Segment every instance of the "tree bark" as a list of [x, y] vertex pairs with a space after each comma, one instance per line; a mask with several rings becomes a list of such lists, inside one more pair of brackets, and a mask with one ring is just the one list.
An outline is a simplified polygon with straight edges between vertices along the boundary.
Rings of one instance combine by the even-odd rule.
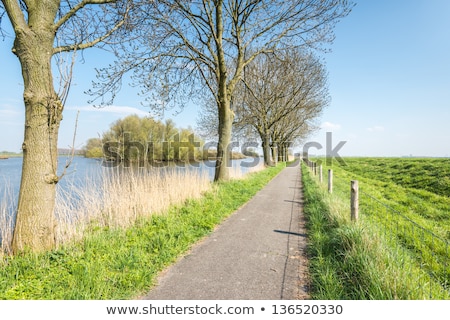
[[216, 164], [214, 181], [226, 181], [230, 179], [231, 157], [231, 150], [228, 149], [231, 145], [231, 139], [232, 125], [234, 117], [234, 114], [230, 107], [230, 102], [224, 99], [219, 107], [219, 133], [218, 131], [219, 139], [217, 149], [217, 157]]
[[218, 69], [217, 72], [218, 90], [217, 101], [219, 119], [218, 134], [219, 139], [217, 149], [217, 156], [214, 181], [226, 181], [230, 179], [231, 157], [231, 150], [229, 150], [231, 143], [232, 124], [234, 119], [234, 113], [231, 109], [231, 94], [232, 88], [229, 88], [227, 81], [227, 67], [223, 43], [223, 34], [224, 30], [223, 21], [223, 1], [219, 1], [215, 4], [216, 12], [216, 42]]
[[288, 154], [289, 156], [288, 150], [289, 152], [288, 145], [289, 144], [283, 143], [283, 161], [287, 162], [288, 160], [289, 162], [289, 158]]
[[270, 133], [265, 133], [267, 134], [260, 134], [262, 141], [263, 154], [264, 160], [264, 164], [267, 166], [273, 166], [274, 164], [271, 158], [270, 135]]
[[25, 123], [23, 149], [23, 161], [22, 174], [17, 213], [12, 245], [12, 249], [15, 254], [25, 250], [37, 252], [55, 248], [55, 230], [56, 224], [54, 212], [56, 192], [57, 174], [57, 141], [59, 126], [62, 116], [63, 106], [54, 89], [51, 67], [51, 62], [55, 33], [52, 26], [55, 18], [58, 6], [54, 1], [48, 1], [44, 4], [36, 5], [34, 14], [29, 16], [27, 25], [15, 26], [15, 32], [16, 36], [13, 51], [20, 60], [24, 85]]
[[278, 152], [278, 160], [279, 162], [283, 162], [285, 161], [284, 156], [285, 152], [284, 148], [284, 144], [280, 143], [277, 144]]
[[282, 156], [281, 154], [282, 150], [280, 148], [280, 144], [278, 143], [276, 143], [274, 147], [275, 148], [277, 149], [277, 159], [276, 157], [277, 162], [282, 162]]
[[279, 160], [278, 149], [278, 147], [276, 143], [272, 143], [271, 148], [273, 162], [275, 166], [276, 166]]

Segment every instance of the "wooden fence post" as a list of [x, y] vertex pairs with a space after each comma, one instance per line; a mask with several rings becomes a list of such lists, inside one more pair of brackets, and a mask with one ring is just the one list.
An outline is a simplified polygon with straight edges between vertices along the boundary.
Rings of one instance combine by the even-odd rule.
[[356, 180], [352, 180], [351, 183], [351, 219], [352, 221], [356, 221], [358, 220], [359, 212], [359, 192], [358, 181]]
[[330, 169], [328, 171], [328, 192], [331, 193], [332, 193], [333, 185], [333, 171], [334, 170]]
[[323, 169], [321, 164], [319, 167], [319, 180], [321, 184], [323, 181]]

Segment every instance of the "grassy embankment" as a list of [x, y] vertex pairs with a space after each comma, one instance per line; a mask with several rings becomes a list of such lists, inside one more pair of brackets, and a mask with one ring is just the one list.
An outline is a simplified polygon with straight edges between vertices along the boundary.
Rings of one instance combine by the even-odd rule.
[[[439, 160], [441, 165], [427, 159], [414, 164], [415, 171], [407, 171], [413, 160], [393, 159], [360, 159], [346, 159], [347, 167], [333, 166], [334, 180], [334, 192], [330, 196], [326, 189], [326, 182], [320, 185], [317, 178], [312, 176], [308, 170], [304, 170], [305, 197], [306, 201], [305, 211], [308, 215], [309, 225], [312, 283], [312, 297], [319, 299], [448, 299], [450, 295], [438, 282], [443, 283], [449, 280], [448, 269], [448, 252], [442, 242], [411, 229], [411, 222], [407, 221], [396, 214], [387, 214], [386, 208], [364, 195], [368, 194], [390, 206], [409, 219], [438, 235], [440, 239], [448, 239], [450, 227], [448, 213], [450, 206], [450, 198], [425, 190], [435, 183], [444, 184], [433, 179], [438, 174], [430, 169], [448, 172], [448, 160]], [[350, 222], [349, 196], [350, 180], [358, 180], [360, 184], [360, 220], [356, 223]], [[422, 189], [419, 183], [420, 179], [425, 182]], [[416, 181], [412, 189], [410, 181]], [[435, 274], [435, 278], [429, 277], [430, 273]], [[399, 176], [397, 172], [402, 172], [404, 176]], [[325, 174], [324, 181], [328, 180]]]
[[21, 157], [23, 156], [22, 153], [6, 152], [5, 150], [4, 152], [0, 152], [0, 159], [6, 159], [14, 157]]
[[[57, 250], [36, 255], [29, 254], [13, 257], [4, 256], [0, 266], [0, 299], [127, 299], [136, 297], [146, 292], [153, 285], [157, 273], [173, 262], [197, 241], [212, 231], [216, 225], [245, 203], [283, 168], [284, 163], [276, 167], [249, 174], [242, 179], [228, 182], [215, 184], [199, 198], [185, 200], [182, 204], [172, 205], [158, 213], [145, 217], [138, 217], [124, 227], [117, 227], [113, 221], [119, 222], [121, 209], [114, 203], [110, 210], [104, 211], [97, 219], [83, 227], [85, 235], [80, 240], [60, 246]], [[119, 220], [110, 220], [110, 215], [117, 215]], [[131, 210], [132, 216], [143, 208]], [[127, 192], [124, 197], [134, 193]]]

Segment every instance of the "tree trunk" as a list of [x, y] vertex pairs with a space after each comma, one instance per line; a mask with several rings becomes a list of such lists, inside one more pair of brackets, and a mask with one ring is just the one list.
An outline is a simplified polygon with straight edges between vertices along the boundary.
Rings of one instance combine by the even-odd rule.
[[288, 148], [288, 144], [283, 144], [283, 161], [287, 162], [288, 160], [289, 162], [288, 151], [289, 151]]
[[16, 220], [12, 245], [13, 253], [18, 253], [25, 250], [37, 252], [55, 248], [55, 228], [56, 224], [54, 212], [56, 192], [57, 174], [57, 144], [59, 125], [62, 118], [63, 106], [54, 89], [51, 67], [51, 58], [53, 54], [54, 32], [51, 26], [56, 14], [57, 7], [52, 14], [52, 8], [46, 7], [49, 12], [39, 12], [37, 16], [29, 17], [29, 28], [15, 30], [16, 36], [13, 51], [20, 60], [24, 82], [25, 126], [23, 147], [23, 162], [21, 182]]
[[215, 5], [216, 11], [216, 30], [217, 34], [216, 43], [218, 67], [217, 74], [218, 88], [217, 101], [219, 120], [218, 135], [219, 139], [217, 149], [217, 156], [214, 181], [225, 181], [230, 179], [231, 157], [231, 150], [229, 150], [231, 143], [232, 124], [234, 119], [234, 113], [231, 109], [231, 96], [232, 88], [229, 88], [227, 82], [227, 67], [223, 45], [223, 33], [224, 29], [223, 22], [223, 1], [218, 1]]
[[219, 109], [219, 133], [218, 131], [219, 139], [217, 149], [217, 156], [214, 181], [226, 181], [230, 179], [231, 157], [231, 150], [229, 150], [231, 143], [232, 124], [234, 118], [234, 114], [230, 107], [230, 102], [226, 100], [223, 100]]
[[282, 143], [278, 143], [277, 145], [278, 151], [278, 161], [280, 162], [284, 162], [284, 147]]
[[277, 160], [278, 162], [282, 162], [282, 149], [280, 144], [278, 142], [276, 145], [277, 151], [278, 149], [277, 156]]
[[267, 166], [272, 166], [274, 165], [272, 160], [271, 157], [270, 138], [270, 134], [260, 134], [262, 142], [263, 154], [264, 160], [264, 164]]
[[275, 143], [274, 143], [271, 145], [272, 157], [274, 165], [277, 165], [278, 161], [279, 161], [278, 156], [278, 145]]

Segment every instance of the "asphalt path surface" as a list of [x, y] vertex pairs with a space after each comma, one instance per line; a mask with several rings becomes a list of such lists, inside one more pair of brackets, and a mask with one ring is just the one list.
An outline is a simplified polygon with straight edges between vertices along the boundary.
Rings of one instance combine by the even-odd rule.
[[159, 275], [157, 285], [141, 299], [162, 300], [259, 300], [308, 299], [307, 262], [305, 254], [306, 246], [306, 237], [302, 210], [303, 201], [300, 168], [298, 163], [294, 166], [285, 168], [247, 203], [216, 228], [211, 234], [197, 244], [185, 255]]

